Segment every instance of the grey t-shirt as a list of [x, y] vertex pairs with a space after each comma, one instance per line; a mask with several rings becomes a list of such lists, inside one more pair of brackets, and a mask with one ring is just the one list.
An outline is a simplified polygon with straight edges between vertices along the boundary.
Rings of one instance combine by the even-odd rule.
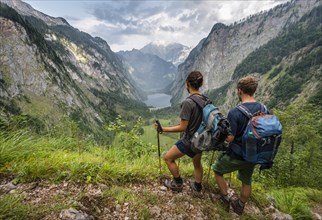
[[182, 102], [181, 107], [180, 118], [184, 120], [189, 120], [188, 125], [181, 139], [184, 144], [188, 146], [191, 144], [190, 140], [193, 135], [199, 127], [201, 123], [202, 119], [202, 110], [192, 99], [188, 98]]

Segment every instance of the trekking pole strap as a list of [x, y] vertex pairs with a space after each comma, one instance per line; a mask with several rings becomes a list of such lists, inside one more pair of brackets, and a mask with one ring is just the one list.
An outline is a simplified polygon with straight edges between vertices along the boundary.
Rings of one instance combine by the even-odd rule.
[[215, 151], [213, 151], [211, 159], [209, 165], [208, 174], [207, 175], [206, 182], [208, 185], [208, 181], [210, 174], [211, 166], [213, 162], [214, 159], [214, 155]]

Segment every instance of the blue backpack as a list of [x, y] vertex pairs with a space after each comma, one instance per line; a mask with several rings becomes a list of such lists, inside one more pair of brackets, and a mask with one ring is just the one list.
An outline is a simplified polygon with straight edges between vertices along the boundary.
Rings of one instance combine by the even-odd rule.
[[260, 170], [267, 169], [271, 168], [281, 142], [282, 132], [282, 126], [277, 117], [273, 114], [269, 114], [265, 106], [261, 105], [261, 110], [253, 115], [243, 104], [237, 106], [237, 109], [241, 111], [245, 116], [249, 118], [249, 121], [244, 132], [242, 136], [242, 158], [248, 162], [256, 164], [260, 164]]
[[191, 95], [189, 98], [193, 100], [202, 110], [202, 121], [199, 127], [191, 139], [191, 147], [194, 152], [199, 153], [203, 151], [218, 150], [226, 150], [224, 143], [227, 137], [230, 133], [230, 126], [228, 120], [220, 113], [219, 108], [213, 105], [210, 99], [203, 95], [201, 96]]

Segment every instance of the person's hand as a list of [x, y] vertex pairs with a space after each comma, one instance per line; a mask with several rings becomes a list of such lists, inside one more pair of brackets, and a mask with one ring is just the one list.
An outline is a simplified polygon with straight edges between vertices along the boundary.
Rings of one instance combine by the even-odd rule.
[[158, 125], [155, 121], [154, 123], [154, 126], [157, 131], [158, 129]]
[[154, 125], [156, 129], [159, 133], [162, 133], [163, 131], [162, 127], [159, 121], [157, 120], [156, 119]]

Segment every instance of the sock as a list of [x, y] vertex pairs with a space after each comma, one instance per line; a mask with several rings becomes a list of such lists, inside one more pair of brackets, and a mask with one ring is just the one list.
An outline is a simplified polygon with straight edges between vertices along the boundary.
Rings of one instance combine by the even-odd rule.
[[229, 198], [228, 193], [227, 195], [223, 195], [222, 193], [222, 196], [228, 203], [230, 199]]
[[174, 177], [174, 181], [175, 179], [176, 184], [180, 185], [183, 184], [183, 181], [181, 177], [180, 176], [178, 177]]
[[238, 202], [241, 207], [244, 207], [245, 206], [245, 202], [244, 204], [239, 198]]
[[201, 191], [202, 187], [202, 184], [197, 182], [194, 182], [194, 184], [197, 190], [200, 191]]

